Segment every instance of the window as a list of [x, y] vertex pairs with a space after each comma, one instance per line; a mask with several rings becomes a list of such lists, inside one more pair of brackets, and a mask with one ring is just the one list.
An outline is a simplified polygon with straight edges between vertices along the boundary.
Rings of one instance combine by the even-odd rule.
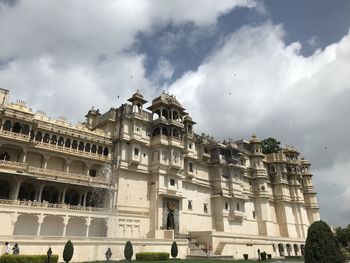
[[134, 148], [134, 155], [137, 156], [139, 155], [139, 149], [138, 148]]
[[229, 208], [227, 201], [226, 203], [225, 201], [225, 209], [228, 210]]
[[204, 210], [204, 213], [208, 213], [208, 204], [204, 203], [204, 208], [203, 206]]
[[95, 169], [90, 169], [89, 172], [90, 177], [96, 177], [96, 173], [97, 173]]
[[209, 152], [207, 147], [204, 147], [204, 153], [208, 154]]
[[174, 179], [170, 179], [170, 184], [171, 186], [175, 186], [175, 180]]
[[253, 218], [257, 217], [256, 216], [256, 214], [254, 210], [252, 213], [253, 214]]
[[192, 200], [188, 200], [188, 210], [192, 210]]
[[237, 208], [238, 212], [240, 209], [240, 205], [241, 204], [237, 203]]
[[192, 144], [190, 142], [188, 145], [189, 150], [190, 149], [192, 149]]
[[188, 166], [189, 164], [189, 172], [191, 172], [192, 174], [193, 170], [193, 163], [191, 162], [189, 162]]

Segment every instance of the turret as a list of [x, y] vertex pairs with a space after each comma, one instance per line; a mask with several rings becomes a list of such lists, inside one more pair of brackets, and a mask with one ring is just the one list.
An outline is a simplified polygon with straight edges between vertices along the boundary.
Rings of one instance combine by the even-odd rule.
[[93, 130], [95, 126], [97, 118], [101, 115], [98, 109], [96, 110], [94, 109], [94, 105], [88, 112], [86, 116], [85, 114], [86, 120], [86, 127], [91, 130]]
[[8, 103], [9, 97], [9, 91], [5, 89], [0, 88], [0, 107], [6, 107]]
[[142, 96], [139, 92], [139, 90], [137, 90], [137, 92], [133, 94], [131, 98], [128, 99], [128, 101], [132, 103], [132, 112], [141, 113], [143, 109], [143, 105], [148, 101], [144, 100], [143, 94]]

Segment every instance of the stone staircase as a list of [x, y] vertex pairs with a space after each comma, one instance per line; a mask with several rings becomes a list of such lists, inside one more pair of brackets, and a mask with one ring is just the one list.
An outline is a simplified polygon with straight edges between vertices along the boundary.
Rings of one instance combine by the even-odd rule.
[[190, 239], [189, 242], [189, 248], [190, 252], [189, 256], [208, 256], [208, 254], [204, 251], [205, 247], [205, 244], [201, 242], [200, 242], [196, 239]]
[[225, 243], [224, 242], [220, 242], [216, 248], [214, 252], [214, 255], [221, 255], [223, 250], [225, 246]]

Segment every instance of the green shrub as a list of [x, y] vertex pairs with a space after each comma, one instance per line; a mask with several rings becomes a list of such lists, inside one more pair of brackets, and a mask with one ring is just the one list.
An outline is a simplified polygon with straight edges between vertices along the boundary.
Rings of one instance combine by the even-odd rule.
[[141, 253], [136, 253], [136, 260], [143, 261], [160, 261], [164, 260], [164, 261], [169, 259], [170, 254], [166, 252], [139, 252]]
[[244, 259], [247, 260], [248, 260], [248, 254], [243, 254]]
[[176, 258], [178, 254], [178, 249], [177, 244], [175, 241], [172, 243], [171, 250], [171, 256], [174, 258]]
[[270, 259], [272, 258], [272, 255], [271, 254], [267, 254], [267, 258]]
[[65, 245], [63, 252], [63, 260], [67, 263], [72, 259], [74, 252], [74, 248], [72, 242], [69, 240], [68, 240]]
[[[0, 263], [47, 263], [47, 255], [2, 255], [0, 258]], [[50, 262], [51, 263], [57, 263], [58, 261], [58, 255], [51, 255]]]
[[125, 259], [126, 259], [130, 261], [131, 261], [131, 259], [133, 255], [133, 247], [131, 242], [129, 241], [127, 241], [125, 245], [124, 251], [124, 255]]
[[341, 254], [339, 246], [330, 228], [325, 222], [321, 221], [316, 221], [309, 227], [306, 241], [305, 250], [305, 263], [343, 263], [344, 261]]
[[266, 252], [261, 252], [260, 255], [262, 261], [266, 261], [266, 254], [267, 256]]

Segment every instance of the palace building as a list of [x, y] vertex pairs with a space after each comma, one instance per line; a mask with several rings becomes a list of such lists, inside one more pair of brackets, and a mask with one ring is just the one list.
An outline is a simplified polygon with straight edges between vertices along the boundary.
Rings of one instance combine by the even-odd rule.
[[249, 139], [220, 141], [204, 134], [194, 133], [195, 122], [175, 97], [165, 92], [156, 98], [145, 109], [146, 99], [137, 91], [127, 102], [102, 114], [94, 107], [87, 112], [85, 122], [74, 125], [69, 124], [65, 118], [51, 119], [42, 111], [35, 112], [22, 101], [9, 104], [9, 91], [0, 88], [0, 241], [18, 242], [24, 254], [45, 253], [50, 246], [55, 254], [61, 254], [65, 242], [70, 238], [75, 246], [73, 261], [102, 260], [107, 247], [111, 247], [114, 260], [123, 258], [124, 243], [129, 239], [134, 245], [134, 251], [169, 251], [173, 240], [177, 240], [180, 257], [205, 255], [228, 256], [241, 260], [246, 253], [251, 258], [257, 257], [257, 249], [272, 254], [273, 258], [288, 255], [302, 255], [308, 227], [313, 222], [319, 219], [319, 212], [308, 161], [299, 157], [299, 152], [294, 147], [287, 147], [278, 153], [263, 155], [260, 139], [254, 135]]

